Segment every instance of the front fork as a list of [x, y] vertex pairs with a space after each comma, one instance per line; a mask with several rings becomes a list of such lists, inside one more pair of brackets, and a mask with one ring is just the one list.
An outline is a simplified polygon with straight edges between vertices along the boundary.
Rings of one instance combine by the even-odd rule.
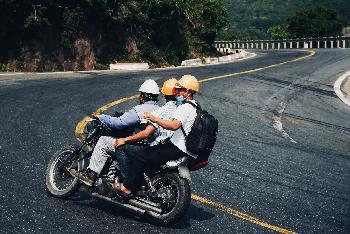
[[87, 168], [89, 164], [89, 162], [88, 153], [82, 149], [86, 146], [85, 145], [84, 143], [82, 146], [75, 150], [67, 160], [66, 170], [69, 171], [73, 168], [77, 168], [79, 172]]

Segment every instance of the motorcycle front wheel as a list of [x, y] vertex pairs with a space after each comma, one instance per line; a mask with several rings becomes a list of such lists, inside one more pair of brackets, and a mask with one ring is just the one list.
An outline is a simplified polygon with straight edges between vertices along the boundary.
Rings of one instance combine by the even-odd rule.
[[159, 199], [156, 203], [158, 203], [162, 209], [162, 213], [160, 214], [153, 212], [147, 212], [145, 215], [146, 220], [154, 224], [161, 226], [169, 226], [174, 224], [178, 222], [186, 213], [189, 207], [191, 199], [191, 191], [188, 180], [180, 177], [177, 172], [167, 172], [167, 173], [155, 175], [152, 179], [152, 183], [158, 195]]
[[76, 177], [75, 179], [69, 172], [65, 169], [75, 164], [77, 170], [77, 162], [71, 159], [75, 157], [74, 153], [76, 152], [77, 146], [69, 146], [65, 147], [60, 150], [53, 155], [49, 162], [46, 173], [46, 187], [48, 194], [54, 197], [61, 198], [66, 198], [70, 196], [78, 190], [81, 185]]

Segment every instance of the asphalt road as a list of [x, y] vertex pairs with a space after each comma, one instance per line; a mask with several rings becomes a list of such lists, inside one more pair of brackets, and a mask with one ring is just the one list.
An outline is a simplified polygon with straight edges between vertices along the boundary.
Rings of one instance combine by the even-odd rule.
[[[87, 115], [110, 102], [136, 94], [139, 85], [146, 79], [155, 79], [160, 85], [165, 78], [189, 73], [203, 79], [260, 68], [305, 56], [306, 52], [298, 51], [260, 52], [256, 58], [229, 64], [193, 68], [160, 70], [127, 73], [121, 72], [71, 74], [0, 76], [0, 233], [56, 233], [60, 232], [73, 233], [205, 233], [271, 233], [275, 232], [322, 233], [350, 233], [350, 108], [342, 103], [333, 92], [333, 82], [350, 68], [350, 50], [318, 50], [313, 57], [245, 74], [237, 74], [201, 83], [201, 89], [196, 99], [219, 119], [220, 133], [209, 166], [205, 169], [192, 173], [193, 181], [191, 185], [193, 194], [212, 201], [211, 205], [200, 199], [193, 199], [188, 213], [179, 224], [171, 228], [160, 228], [144, 222], [138, 217], [127, 211], [116, 208], [108, 203], [92, 199], [83, 189], [73, 198], [65, 200], [52, 198], [45, 191], [45, 170], [51, 155], [65, 145], [75, 142], [74, 132], [77, 123]], [[126, 110], [136, 104], [137, 100], [131, 100], [109, 109], [107, 113], [117, 110]]]

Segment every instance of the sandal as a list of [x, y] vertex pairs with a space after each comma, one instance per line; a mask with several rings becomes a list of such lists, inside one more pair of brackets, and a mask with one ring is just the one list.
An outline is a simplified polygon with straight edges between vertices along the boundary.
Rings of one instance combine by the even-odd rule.
[[121, 187], [121, 183], [111, 183], [110, 185], [112, 190], [115, 191], [113, 190], [117, 190], [116, 189]]
[[125, 199], [129, 199], [134, 197], [134, 196], [131, 192], [130, 194], [126, 193], [123, 191], [122, 191], [120, 187], [118, 187], [114, 189], [114, 191], [116, 194], [118, 196]]

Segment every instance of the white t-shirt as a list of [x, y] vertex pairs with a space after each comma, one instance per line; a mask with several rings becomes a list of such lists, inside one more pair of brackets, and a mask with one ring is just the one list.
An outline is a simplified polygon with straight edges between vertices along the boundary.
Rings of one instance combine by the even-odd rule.
[[[165, 105], [152, 112], [151, 114], [159, 118], [166, 120], [170, 120], [177, 107], [176, 101], [167, 101]], [[157, 145], [160, 143], [164, 142], [164, 141], [172, 136], [174, 132], [170, 130], [167, 130], [161, 127], [157, 124], [150, 121], [150, 125], [151, 123], [156, 129], [155, 134], [154, 132], [155, 140], [149, 145], [152, 146]]]
[[[177, 107], [177, 108], [172, 116], [172, 118], [177, 120], [181, 122], [186, 135], [189, 134], [190, 131], [192, 127], [197, 114], [196, 112], [196, 108], [191, 105], [191, 104], [186, 103]], [[176, 130], [170, 139], [171, 142], [182, 151], [187, 154], [195, 158], [198, 157], [188, 151], [187, 151], [185, 143], [185, 136], [182, 131], [181, 126], [180, 128]], [[196, 104], [194, 100], [191, 100], [192, 103]]]

